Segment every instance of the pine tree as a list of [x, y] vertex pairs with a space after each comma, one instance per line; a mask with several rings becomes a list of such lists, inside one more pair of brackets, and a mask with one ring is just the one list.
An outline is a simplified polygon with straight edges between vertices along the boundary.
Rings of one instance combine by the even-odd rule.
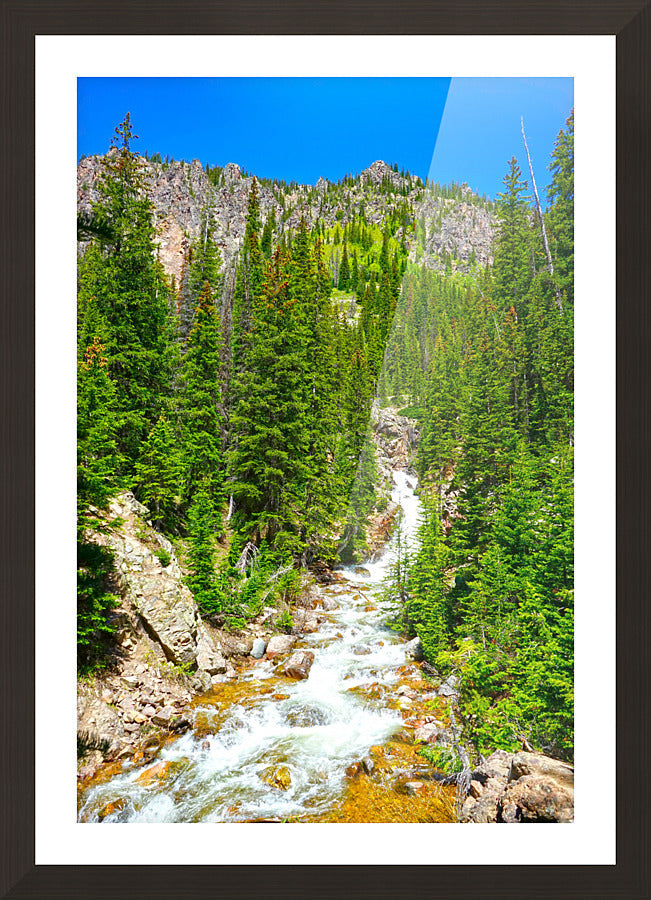
[[114, 385], [106, 372], [107, 364], [103, 346], [97, 336], [86, 350], [78, 365], [77, 476], [77, 659], [79, 674], [92, 671], [103, 665], [117, 626], [112, 612], [117, 603], [117, 598], [108, 586], [113, 572], [113, 557], [110, 551], [88, 539], [88, 530], [97, 523], [97, 513], [93, 511], [104, 507], [120, 486], [121, 457], [117, 448], [117, 399]]
[[554, 263], [556, 280], [567, 301], [573, 303], [574, 239], [574, 114], [573, 110], [566, 123], [566, 129], [559, 132], [549, 168], [552, 175], [552, 180], [548, 190], [549, 207], [546, 217], [550, 234], [550, 242]]
[[509, 169], [504, 179], [504, 192], [498, 195], [499, 199], [498, 213], [499, 223], [499, 235], [496, 241], [493, 272], [494, 294], [501, 309], [505, 310], [513, 305], [521, 316], [525, 311], [521, 304], [522, 298], [526, 295], [532, 274], [531, 259], [532, 251], [528, 217], [531, 212], [526, 199], [527, 182], [522, 179], [517, 160], [513, 157], [509, 162]]
[[182, 490], [182, 461], [178, 446], [178, 439], [170, 423], [165, 416], [161, 415], [142, 446], [136, 466], [136, 482], [142, 502], [150, 509], [152, 522], [159, 526], [169, 528], [174, 527], [178, 514], [178, 507]]
[[233, 299], [231, 347], [232, 367], [233, 372], [242, 372], [251, 340], [251, 317], [253, 304], [259, 300], [263, 275], [263, 258], [259, 240], [260, 224], [260, 212], [257, 180], [253, 179], [249, 195], [244, 241], [237, 273], [235, 290]]
[[87, 521], [89, 504], [102, 510], [119, 487], [122, 461], [117, 444], [119, 425], [117, 416], [118, 400], [114, 384], [108, 375], [105, 348], [99, 337], [95, 337], [80, 361], [78, 367], [77, 396], [77, 485], [78, 515], [81, 526]]
[[247, 349], [246, 362], [237, 386], [237, 403], [231, 419], [234, 435], [231, 464], [234, 476], [233, 493], [238, 504], [237, 522], [259, 540], [265, 538], [272, 545], [281, 531], [292, 551], [297, 548], [291, 534], [297, 535], [298, 526], [293, 500], [297, 483], [304, 481], [308, 438], [305, 430], [306, 400], [300, 358], [303, 351], [303, 339], [297, 299], [289, 297], [286, 267], [288, 257], [277, 251], [265, 275], [260, 298], [254, 298], [251, 310], [251, 340]]
[[189, 335], [187, 349], [183, 362], [183, 392], [182, 415], [184, 440], [183, 444], [185, 493], [187, 498], [192, 498], [200, 483], [211, 498], [215, 513], [223, 500], [222, 484], [224, 476], [224, 467], [222, 457], [222, 417], [221, 413], [222, 397], [222, 384], [220, 375], [223, 340], [220, 321], [215, 305], [210, 283], [206, 281], [196, 308], [193, 327]]
[[420, 638], [426, 658], [436, 660], [438, 653], [448, 645], [450, 629], [446, 581], [450, 559], [450, 552], [444, 544], [438, 509], [428, 511], [426, 520], [420, 530], [420, 549], [410, 573], [409, 582], [409, 597], [406, 604], [406, 614], [408, 625]]
[[262, 234], [260, 247], [263, 254], [267, 259], [271, 258], [273, 234], [276, 223], [275, 218], [274, 211], [272, 210], [266, 220]]
[[79, 275], [80, 346], [90, 346], [93, 336], [94, 321], [103, 320], [105, 327], [102, 337], [109, 376], [115, 385], [120, 404], [119, 448], [124, 455], [126, 469], [132, 469], [142, 440], [165, 406], [170, 386], [170, 346], [171, 326], [168, 284], [156, 256], [152, 207], [144, 192], [145, 187], [139, 159], [130, 147], [134, 138], [129, 114], [117, 129], [112, 149], [103, 161], [104, 170], [98, 181], [99, 199], [93, 210], [104, 221], [111, 236], [107, 243], [97, 238], [81, 259]]
[[357, 256], [357, 252], [354, 252], [352, 262], [350, 282], [350, 287], [355, 293], [359, 300], [359, 285], [360, 277], [358, 260]]
[[208, 283], [214, 296], [218, 296], [222, 281], [220, 253], [214, 239], [214, 216], [212, 208], [203, 209], [199, 234], [192, 246], [192, 255], [189, 267], [189, 288], [194, 307], [206, 283]]
[[215, 569], [215, 552], [214, 545], [215, 531], [214, 502], [210, 491], [201, 484], [195, 492], [188, 514], [188, 536], [189, 574], [188, 583], [201, 613], [207, 616], [215, 615], [221, 611], [223, 602], [219, 581]]
[[344, 239], [342, 259], [339, 270], [338, 285], [339, 290], [346, 291], [350, 288], [350, 268], [347, 249], [347, 243]]

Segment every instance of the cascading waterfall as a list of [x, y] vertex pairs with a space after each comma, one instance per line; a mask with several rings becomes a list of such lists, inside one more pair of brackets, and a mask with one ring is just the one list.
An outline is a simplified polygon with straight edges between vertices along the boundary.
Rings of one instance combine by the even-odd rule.
[[[143, 779], [143, 770], [131, 761], [111, 780], [88, 788], [81, 797], [78, 820], [82, 822], [231, 822], [321, 815], [331, 808], [345, 790], [345, 768], [365, 755], [372, 745], [382, 744], [402, 728], [402, 717], [385, 696], [372, 699], [354, 689], [371, 681], [389, 688], [400, 680], [396, 670], [405, 663], [404, 641], [386, 626], [386, 613], [376, 603], [385, 578], [401, 552], [415, 547], [422, 506], [414, 491], [417, 479], [403, 471], [396, 471], [392, 499], [403, 508], [399, 527], [379, 559], [341, 570], [342, 581], [323, 590], [335, 598], [339, 608], [330, 612], [317, 633], [302, 637], [296, 648], [314, 651], [315, 659], [307, 680], [297, 682], [277, 676], [271, 661], [262, 661], [240, 679], [250, 682], [250, 695], [230, 707], [225, 715], [209, 696], [195, 708], [195, 729], [164, 747], [156, 759], [166, 777]], [[260, 776], [272, 766], [284, 767], [290, 779], [284, 791], [265, 782]], [[264, 693], [265, 682], [276, 690]]]

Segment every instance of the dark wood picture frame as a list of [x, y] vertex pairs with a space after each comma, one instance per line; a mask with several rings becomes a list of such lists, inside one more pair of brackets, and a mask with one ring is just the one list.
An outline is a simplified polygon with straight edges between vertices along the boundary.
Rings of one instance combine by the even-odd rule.
[[[649, 380], [649, 3], [641, 0], [443, 0], [294, 2], [278, 5], [260, 0], [161, 0], [1, 0], [1, 12], [1, 245], [0, 366], [2, 514], [0, 521], [0, 677], [2, 729], [0, 744], [0, 896], [10, 898], [171, 898], [283, 896], [284, 900], [333, 897], [454, 896], [459, 897], [649, 897], [647, 812], [648, 806], [648, 585], [649, 509], [648, 404], [641, 401]], [[617, 865], [604, 866], [517, 866], [431, 866], [401, 859], [389, 866], [35, 866], [34, 861], [34, 264], [34, 35], [39, 34], [204, 34], [546, 34], [616, 34], [617, 66], [617, 454], [618, 584], [617, 637], [617, 721], [595, 726], [595, 753], [605, 742], [602, 781], [593, 788], [604, 793], [603, 816], [614, 816], [612, 797], [616, 773], [609, 766], [607, 746], [617, 743]], [[604, 659], [604, 678], [612, 669], [612, 661]]]

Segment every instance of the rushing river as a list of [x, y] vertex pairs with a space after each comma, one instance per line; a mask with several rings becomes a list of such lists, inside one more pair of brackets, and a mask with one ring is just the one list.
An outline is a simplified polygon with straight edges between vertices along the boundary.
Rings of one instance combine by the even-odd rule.
[[[315, 658], [308, 680], [295, 681], [277, 676], [274, 662], [263, 660], [239, 677], [237, 689], [243, 689], [241, 698], [222, 709], [219, 688], [194, 706], [195, 728], [164, 747], [153, 761], [165, 777], [143, 777], [143, 767], [127, 762], [112, 780], [89, 787], [80, 799], [79, 820], [83, 822], [229, 822], [298, 817], [317, 819], [332, 807], [345, 791], [346, 768], [367, 754], [371, 746], [384, 743], [403, 728], [403, 716], [395, 706], [392, 688], [399, 682], [398, 669], [405, 664], [405, 643], [385, 625], [386, 615], [378, 596], [399, 548], [414, 547], [422, 508], [415, 494], [416, 478], [397, 470], [392, 499], [403, 507], [399, 526], [380, 558], [339, 571], [340, 580], [322, 591], [336, 600], [339, 608], [327, 613], [317, 633], [303, 636], [294, 648], [314, 651]], [[262, 780], [273, 766], [282, 769], [289, 781], [281, 789]], [[372, 698], [360, 688], [371, 683], [382, 687]]]

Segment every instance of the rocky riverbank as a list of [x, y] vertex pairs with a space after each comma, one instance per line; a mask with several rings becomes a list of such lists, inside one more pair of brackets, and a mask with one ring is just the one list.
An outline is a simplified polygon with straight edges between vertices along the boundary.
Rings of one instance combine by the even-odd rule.
[[468, 795], [461, 812], [461, 821], [471, 823], [569, 822], [574, 820], [574, 768], [570, 764], [539, 754], [529, 752], [509, 753], [503, 750], [497, 750], [473, 773]]
[[170, 734], [178, 734], [190, 727], [190, 707], [194, 699], [220, 684], [235, 682], [239, 671], [267, 652], [268, 659], [291, 646], [298, 635], [315, 631], [321, 618], [314, 608], [314, 591], [306, 581], [301, 601], [294, 612], [294, 636], [279, 634], [273, 623], [278, 610], [267, 608], [241, 632], [220, 631], [202, 620], [191, 593], [183, 582], [183, 573], [171, 543], [151, 526], [148, 510], [128, 492], [112, 500], [104, 517], [104, 529], [94, 534], [92, 539], [114, 552], [116, 577], [113, 589], [120, 600], [114, 614], [116, 622], [116, 647], [110, 668], [101, 674], [78, 682], [77, 717], [79, 756], [78, 776], [81, 782], [94, 776], [102, 762], [131, 756], [144, 746], [160, 746]]

